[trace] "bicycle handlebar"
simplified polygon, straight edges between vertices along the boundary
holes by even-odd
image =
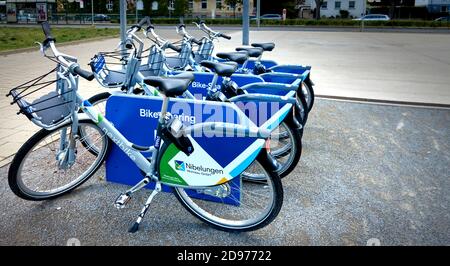
[[[203,41],[195,39],[194,37],[187,33],[185,24],[182,23],[177,26],[177,32],[181,33],[181,35],[189,41],[194,43],[201,46],[202,42]]]
[[[169,42],[168,41],[167,47],[177,52],[181,52],[182,48],[181,50],[181,47],[178,47],[173,44]]]
[[[85,70],[84,70],[78,65],[73,68],[73,72],[77,74],[85,79],[89,81],[92,81],[95,77],[93,73],[89,71]]]
[[[211,29],[207,26],[203,20],[200,20],[199,23],[193,22],[197,27],[209,35],[209,36],[213,38],[220,37],[230,40],[231,38],[231,36],[225,34],[220,32],[217,32]]]
[[[42,51],[46,57],[45,52],[44,52],[46,48],[50,48],[54,56],[58,62],[65,67],[72,73],[80,76],[90,81],[94,79],[94,75],[91,71],[84,70],[75,62],[76,58],[59,52],[56,48],[54,44],[56,40],[52,37],[51,32],[50,26],[47,22],[43,22],[41,25],[46,38],[42,46]],[[68,61],[67,59],[71,60],[72,62]]]
[[[151,18],[147,16],[143,18],[142,18],[139,23],[134,25],[133,27],[136,27],[140,29],[146,24],[150,26],[151,24],[150,19]]]
[[[194,38],[191,38],[191,41],[196,44],[199,45],[203,44],[202,43],[202,40],[198,40]]]
[[[51,32],[49,24],[46,20],[44,23],[43,21],[41,25],[43,30],[43,31],[46,38],[46,40],[44,40],[44,44],[46,44],[50,41],[56,41],[51,34]]]
[[[231,36],[221,33],[219,33],[218,37],[221,37],[226,39],[231,40]]]

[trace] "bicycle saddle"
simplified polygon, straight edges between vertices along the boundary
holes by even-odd
[[[239,64],[243,64],[244,62],[248,60],[248,53],[244,51],[242,52],[237,52],[221,53],[217,53],[216,56],[222,59],[226,59],[237,63]]]
[[[255,47],[259,47],[263,49],[265,51],[271,51],[275,48],[275,44],[273,43],[252,43],[251,46]]]
[[[235,49],[237,50],[235,51],[245,51],[247,52],[249,57],[253,57],[257,58],[258,57],[262,54],[263,50],[263,48],[257,47],[239,47]]]
[[[163,94],[168,97],[174,97],[182,95],[187,89],[190,83],[193,79],[187,78],[182,78],[162,77],[155,76],[153,77],[149,77],[144,80],[144,83],[151,86],[156,87],[158,88],[159,92]]]
[[[180,72],[180,73],[173,76],[170,76],[170,78],[179,79],[190,79],[188,80],[193,81],[195,78],[193,73],[191,72]]]
[[[215,71],[213,72],[215,72],[220,76],[230,77],[237,69],[237,63],[233,62],[220,63],[206,60],[200,62],[200,65],[208,68]]]

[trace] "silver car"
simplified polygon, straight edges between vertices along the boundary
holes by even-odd
[[[354,19],[352,20],[361,21],[361,20],[368,21],[389,21],[390,19],[391,18],[387,15],[381,14],[370,14],[359,18]]]
[[[282,16],[278,14],[265,14],[260,16],[260,20],[282,20]],[[258,18],[255,17],[251,18],[251,20],[258,20],[256,19]]]

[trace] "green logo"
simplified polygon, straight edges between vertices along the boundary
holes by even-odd
[[[185,163],[182,161],[175,160],[175,169],[181,171],[185,171]]]

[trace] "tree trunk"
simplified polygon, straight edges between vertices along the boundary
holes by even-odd
[[[322,0],[315,0],[316,5],[315,14],[315,19],[318,19],[316,20],[320,19],[320,10],[322,2]]]

